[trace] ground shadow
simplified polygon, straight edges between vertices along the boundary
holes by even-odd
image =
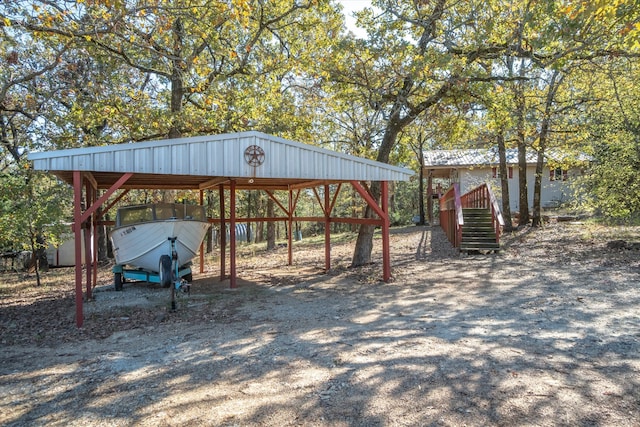
[[[13,392],[1,404],[25,408],[18,417],[3,420],[5,425],[40,425],[70,421],[106,421],[130,425],[155,423],[238,425],[460,425],[510,425],[526,423],[580,425],[633,425],[639,421],[640,387],[637,371],[639,350],[637,310],[640,306],[640,294],[631,281],[638,276],[600,265],[576,265],[571,268],[554,261],[542,268],[524,259],[493,255],[484,257],[438,256],[439,262],[426,262],[434,251],[434,228],[419,229],[418,248],[408,249],[396,270],[398,280],[391,284],[360,281],[358,275],[349,271],[323,276],[313,267],[297,269],[298,280],[273,280],[269,273],[254,280],[240,279],[235,290],[212,276],[195,282],[191,299],[160,324],[125,335],[114,335],[96,344],[103,353],[68,346],[56,356],[33,361],[39,354],[10,353],[12,357],[0,356],[0,390]]]

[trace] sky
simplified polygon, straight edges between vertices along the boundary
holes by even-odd
[[[366,7],[371,6],[371,0],[336,0],[344,7],[343,12],[345,16],[345,20],[347,28],[354,33],[357,37],[366,37],[366,33],[363,29],[358,29],[355,25],[355,20],[352,16],[354,11],[358,11]]]

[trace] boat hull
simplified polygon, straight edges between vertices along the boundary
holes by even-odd
[[[159,260],[162,255],[171,255],[172,247],[170,239],[175,238],[175,248],[179,266],[185,265],[195,257],[209,227],[209,223],[196,220],[169,219],[163,220],[125,225],[114,229],[111,234],[112,245],[116,263],[153,272],[159,272]]]

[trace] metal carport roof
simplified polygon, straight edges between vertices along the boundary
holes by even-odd
[[[288,189],[292,186],[307,187],[309,183],[364,181],[407,181],[414,171],[293,141],[254,131],[238,133],[143,142],[32,153],[28,156],[36,170],[47,170],[70,184],[73,182],[72,171],[91,172],[100,190],[108,188],[116,182],[124,172],[134,174],[122,188],[172,189],[204,189],[218,185],[225,178],[236,178],[238,189],[251,188]],[[249,147],[259,147],[262,153],[260,165],[252,166],[246,160]]]

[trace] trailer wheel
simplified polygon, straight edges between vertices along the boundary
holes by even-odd
[[[171,285],[172,277],[172,263],[171,258],[167,255],[161,255],[159,262],[159,281],[161,286],[165,288],[169,287]]]
[[[123,282],[122,273],[116,273],[114,274],[114,278],[115,290],[118,291],[122,291],[123,287]]]
[[[189,273],[185,275],[184,274],[183,278],[186,282],[191,283],[193,279],[193,277],[192,273]]]

